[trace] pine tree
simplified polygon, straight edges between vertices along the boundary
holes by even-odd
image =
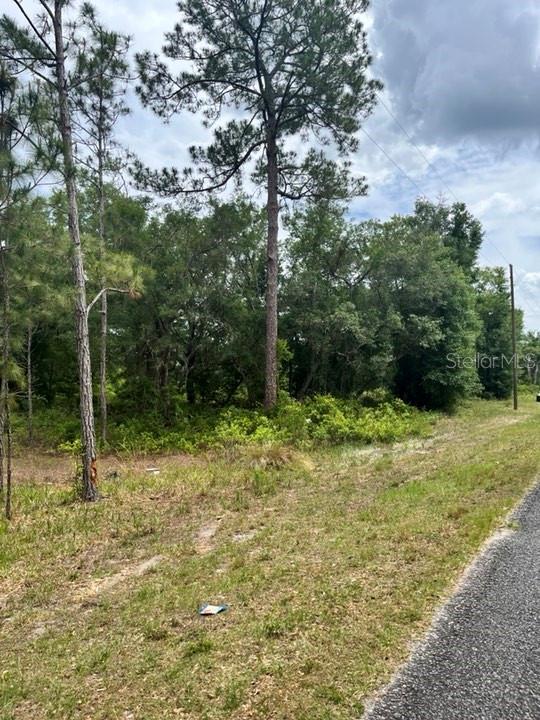
[[[367,0],[298,0],[179,0],[180,22],[166,36],[165,57],[189,67],[177,75],[158,55],[147,52],[138,56],[140,79],[139,94],[144,104],[166,119],[183,108],[203,112],[207,126],[221,120],[223,108],[233,109],[238,118],[217,125],[211,145],[191,148],[192,159],[199,171],[169,169],[151,172],[138,165],[135,173],[140,183],[168,195],[221,189],[248,165],[259,183],[262,177],[266,185],[267,229],[266,268],[266,337],[265,406],[269,409],[276,403],[278,379],[277,356],[278,322],[278,236],[280,200],[310,197],[342,197],[367,190],[362,177],[351,183],[346,162],[330,161],[322,148],[332,142],[344,158],[358,147],[356,133],[363,118],[371,113],[379,83],[366,75],[371,62],[365,30],[359,16],[368,6]],[[303,153],[291,149],[292,140],[307,147]]]
[[[108,294],[106,207],[106,177],[118,174],[122,164],[114,138],[114,129],[119,118],[129,112],[125,100],[129,71],[127,56],[129,45],[129,37],[105,29],[99,22],[92,6],[85,2],[81,12],[83,35],[76,36],[78,49],[76,75],[82,80],[76,84],[75,103],[80,122],[82,142],[88,152],[84,158],[80,158],[86,170],[90,182],[95,188],[97,201],[98,233],[100,241],[100,356],[99,379],[99,407],[101,439],[105,444],[107,436],[107,398],[106,394],[107,368]]]
[[[0,287],[2,297],[0,311],[1,318],[0,403],[0,491],[6,485],[5,512],[7,518],[11,518],[11,484],[12,476],[10,402],[10,376],[13,364],[12,353],[12,302],[11,298],[12,270],[11,254],[14,247],[14,231],[20,209],[29,193],[47,172],[50,166],[42,162],[44,156],[51,158],[50,153],[46,153],[35,133],[41,117],[42,105],[38,92],[32,86],[22,87],[16,76],[16,64],[4,58],[0,63]]]
[[[97,485],[97,466],[90,347],[84,254],[80,236],[77,180],[72,123],[72,102],[74,93],[66,55],[66,30],[63,15],[68,0],[38,0],[42,13],[32,17],[25,9],[19,0],[15,0],[24,18],[26,26],[21,28],[11,19],[5,15],[0,19],[0,29],[3,35],[3,54],[42,81],[55,95],[57,112],[56,123],[61,143],[61,170],[65,186],[67,201],[68,229],[72,247],[72,265],[75,294],[75,313],[82,451],[82,498],[88,501],[96,501],[99,496]]]

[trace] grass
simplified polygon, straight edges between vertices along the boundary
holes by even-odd
[[[343,446],[307,452],[277,447],[232,448],[213,455],[158,460],[160,475],[149,475],[136,460],[122,466],[119,479],[104,482],[105,500],[89,507],[72,501],[70,487],[62,482],[43,483],[38,458],[32,472],[16,489],[15,522],[0,525],[0,716],[2,720],[55,718],[105,720],[180,718],[185,720],[254,719],[328,720],[361,717],[365,701],[407,656],[410,641],[426,627],[432,613],[476,551],[533,482],[540,459],[538,406],[527,400],[515,415],[507,403],[476,401],[452,418],[439,419],[431,437],[389,446]],[[229,603],[229,612],[203,620],[195,612],[204,601]]]

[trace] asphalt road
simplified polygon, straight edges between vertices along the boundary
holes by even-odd
[[[513,517],[519,529],[501,533],[477,559],[457,592],[437,616],[426,638],[413,653],[408,663],[365,715],[365,720],[540,720],[540,485],[525,500]]]

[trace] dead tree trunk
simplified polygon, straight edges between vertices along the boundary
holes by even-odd
[[[277,145],[274,129],[271,127],[268,133],[266,152],[267,152],[267,238],[266,317],[265,384],[265,407],[268,411],[275,406],[277,399],[277,373],[278,301],[278,222],[279,218]]]
[[[68,208],[68,226],[70,238],[72,242],[72,258],[75,293],[75,309],[77,348],[80,394],[80,407],[82,454],[82,496],[84,500],[93,501],[98,500],[97,479],[96,446],[93,409],[91,365],[83,251],[81,245],[79,223],[71,122],[65,67],[62,14],[63,0],[54,0],[55,69],[59,111],[59,121],[62,144],[65,182]]]

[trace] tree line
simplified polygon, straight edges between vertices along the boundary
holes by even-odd
[[[97,397],[100,440],[106,444],[109,403],[117,411],[156,412],[172,423],[180,403],[261,403],[270,412],[282,391],[299,398],[319,392],[347,396],[380,386],[421,407],[451,408],[462,398],[480,391],[500,398],[508,392],[508,369],[448,368],[448,356],[508,350],[508,289],[502,272],[477,267],[482,229],[463,204],[434,204],[420,198],[411,216],[358,223],[347,217],[347,201],[367,192],[366,178],[351,172],[351,158],[358,148],[357,132],[374,107],[381,84],[370,73],[371,59],[362,14],[369,4],[364,0],[254,0],[178,1],[178,23],[167,33],[162,53],[141,52],[130,62],[130,38],[104,27],[88,2],[67,13],[65,0],[39,0],[39,12],[30,13],[19,0],[13,0],[13,13],[0,18],[0,202],[2,314],[2,381],[0,393],[1,468],[10,456],[10,408],[14,402],[27,411],[30,440],[35,405],[78,404],[81,424],[82,496],[89,501],[98,498],[94,401]],[[116,122],[130,111],[127,88],[134,87],[143,105],[165,120],[185,111],[199,113],[212,136],[210,144],[191,148],[188,167],[150,168],[116,142]],[[265,190],[261,208],[240,189],[244,180]],[[236,184],[225,201],[217,192]]]
[[[482,237],[481,227],[463,204],[434,204],[419,198],[412,215],[359,222],[350,219],[345,204],[318,201],[298,208],[285,217],[279,292],[278,390],[298,399],[317,393],[349,397],[376,388],[386,388],[412,405],[432,409],[450,410],[462,399],[477,394],[498,398],[508,397],[511,387],[510,366],[480,367],[475,357],[511,356],[509,289],[502,268],[480,268],[476,261]],[[242,194],[227,201],[212,200],[202,209],[157,206],[146,197],[129,196],[108,185],[105,192],[104,218],[108,231],[106,270],[108,281],[120,292],[110,295],[108,309],[108,361],[106,391],[115,414],[155,412],[170,423],[185,404],[261,406],[264,402],[266,218],[262,209]],[[63,260],[69,247],[66,194],[57,190],[50,196],[30,199],[20,206],[19,231],[13,234],[11,262],[13,356],[12,383],[20,405],[30,411],[28,431],[31,435],[31,407],[58,404],[74,411],[78,400],[75,340],[72,325],[72,285],[68,268]],[[99,296],[104,272],[99,229],[101,219],[95,188],[89,185],[79,193],[81,235],[86,249],[87,287],[91,297]],[[103,318],[90,310],[89,335],[93,361],[99,362]],[[101,440],[106,440],[106,414],[99,420]],[[96,378],[93,395],[100,394],[100,381]]]

